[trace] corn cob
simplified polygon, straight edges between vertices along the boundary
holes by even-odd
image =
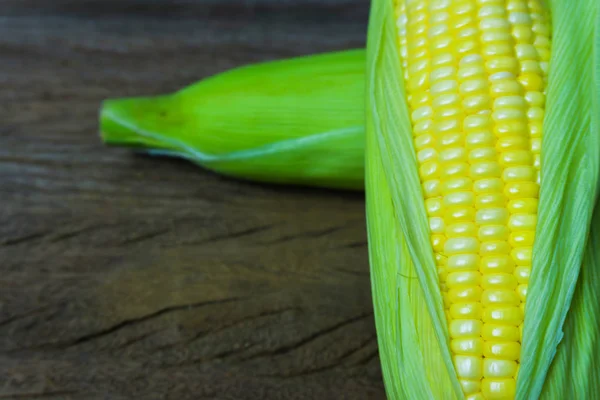
[[[168,95],[106,100],[100,111],[100,128],[103,141],[108,145],[133,147],[138,151],[153,155],[185,158],[203,167],[228,176],[263,182],[320,186],[348,189],[362,189],[364,185],[364,105],[363,101],[365,60],[365,50],[353,50],[334,53],[301,57],[240,67],[208,78]]]
[[[549,11],[541,0],[382,0],[373,2],[369,34],[367,88],[367,202],[373,290],[383,368],[388,392],[392,398],[530,399],[539,397],[554,355],[583,256],[597,190],[600,135],[598,117],[597,54],[592,51],[599,7],[591,1],[571,6],[557,1],[551,3],[557,23],[552,47],[577,64],[582,74],[569,74],[567,61],[551,63],[551,32]],[[580,108],[576,113],[565,102],[569,93]],[[576,30],[559,23],[568,20],[581,22]],[[543,278],[545,272],[559,280],[549,285]],[[567,242],[570,247],[569,256],[561,254]]]
[[[539,1],[512,0],[480,2],[465,0],[452,2],[399,1],[396,5],[400,47],[416,149],[434,251],[449,327],[454,365],[464,393],[469,398],[512,398],[515,394],[525,296],[531,268],[531,258],[538,204],[539,153],[533,154],[539,147],[545,102],[544,85],[549,57],[549,28],[546,13]]]

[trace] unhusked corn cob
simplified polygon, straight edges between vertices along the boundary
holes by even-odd
[[[546,73],[549,57],[550,35],[546,13],[539,0],[397,0],[395,5],[402,62],[421,181],[448,324],[455,370],[467,399],[501,399],[514,397],[520,352],[520,332],[530,270],[538,201],[539,152],[544,110]]]
[[[242,66],[204,79],[175,92],[159,96],[113,99],[104,102],[100,111],[100,127],[102,138],[106,144],[131,147],[155,155],[181,157],[213,171],[233,177],[264,182],[321,186],[356,190],[364,188],[364,101],[361,95],[364,91],[365,50],[347,50]]]
[[[598,94],[600,90],[600,26],[599,5],[591,0],[569,6],[564,2],[550,0],[558,14],[559,53],[570,56],[582,75],[569,71],[566,60],[551,64],[551,42],[550,9],[540,0],[375,0],[372,7],[368,47],[367,100],[367,203],[373,294],[386,389],[392,398],[531,399],[543,393],[544,379],[555,355],[579,269],[597,193],[600,147]],[[553,387],[555,398],[569,398],[588,389],[595,372],[585,368],[585,379],[572,385],[562,381]]]

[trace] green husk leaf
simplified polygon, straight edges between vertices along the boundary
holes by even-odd
[[[100,112],[100,127],[103,140],[110,145],[133,147],[155,155],[182,157],[221,174],[264,182],[298,184],[361,190],[364,186],[364,92],[365,50],[352,50],[263,63],[237,68],[206,79],[170,95],[112,100],[105,101]]]
[[[517,382],[517,399],[537,399],[542,393],[547,398],[580,398],[573,393],[585,393],[590,384],[587,380],[596,374],[585,368],[585,361],[574,370],[578,375],[560,377],[560,369],[565,375],[566,360],[581,353],[573,351],[574,343],[596,342],[599,331],[598,325],[587,331],[578,328],[574,333],[572,323],[581,322],[579,313],[587,313],[578,302],[589,302],[591,295],[585,291],[595,291],[595,283],[587,282],[597,263],[597,250],[588,248],[587,263],[580,278],[580,269],[585,256],[591,219],[596,201],[600,168],[600,133],[598,101],[600,94],[598,87],[598,44],[593,42],[597,39],[599,3],[595,0],[572,2],[556,0],[550,2],[552,12],[553,38],[547,94],[547,102],[543,128],[541,181],[536,238],[533,250],[532,271],[529,282],[525,314],[520,370]],[[571,303],[579,277],[582,292],[570,311]],[[564,337],[563,326],[568,315],[572,321],[565,328],[571,336]],[[551,365],[555,381],[546,379]],[[565,380],[573,380],[567,384],[556,383]],[[558,348],[559,359],[554,360]]]
[[[373,299],[382,368],[388,397],[394,399],[459,399],[463,397],[451,359],[447,329],[420,185],[399,55],[396,45],[396,34],[392,0],[376,1],[372,1],[367,50],[367,116],[366,171],[367,214]]]
[[[599,297],[600,289],[600,203],[597,202],[583,262],[569,311],[564,326],[564,337],[557,348],[557,352],[544,382],[541,398],[549,400],[560,399],[586,399],[600,392],[600,305]]]

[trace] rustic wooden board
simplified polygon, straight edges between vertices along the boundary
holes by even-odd
[[[384,399],[370,297],[363,194],[251,184],[222,178],[184,162],[136,156],[125,150],[104,148],[97,137],[96,114],[102,98],[167,92],[224,69],[251,62],[309,53],[364,46],[368,2],[356,0],[254,1],[3,0],[0,13],[0,399]]]

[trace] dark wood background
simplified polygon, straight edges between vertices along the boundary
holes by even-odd
[[[384,399],[370,296],[363,194],[253,184],[222,178],[184,162],[136,156],[125,150],[103,148],[97,133],[97,108],[103,98],[168,92],[213,73],[246,63],[310,53],[364,46],[368,7],[366,0],[195,0],[35,0],[0,0],[0,399]]]

